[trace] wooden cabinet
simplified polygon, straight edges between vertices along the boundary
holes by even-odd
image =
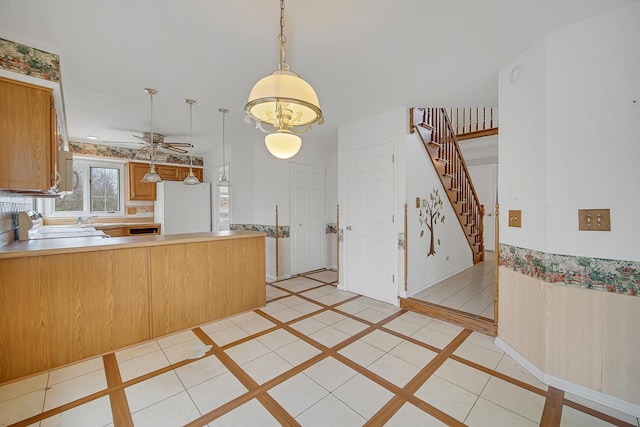
[[[109,352],[246,311],[265,306],[266,301],[265,252],[265,234],[252,232],[233,232],[233,235],[216,236],[208,233],[190,239],[178,236],[135,241],[130,245],[117,241],[117,247],[69,248],[64,245],[57,249],[50,249],[19,256],[10,256],[0,253],[0,352],[0,383],[23,377]]]
[[[145,163],[129,162],[128,166],[129,188],[129,200],[148,201],[155,201],[156,197],[156,187],[155,183],[142,182],[141,180],[149,170],[149,164]]]
[[[124,232],[124,228],[120,227],[116,228],[108,228],[102,229],[103,232],[108,235],[112,237],[121,237],[125,235]]]
[[[156,169],[162,180],[166,180],[175,181],[181,179],[181,167],[174,166],[168,165],[156,165]]]
[[[0,117],[2,121],[0,128],[0,188],[5,189],[45,191],[50,189],[55,183],[55,156],[57,149],[56,131],[57,127],[55,109],[53,103],[52,89],[41,87],[27,83],[0,78]]]
[[[145,183],[140,181],[149,170],[149,163],[129,162],[129,200],[155,201],[156,197],[156,188],[155,183]],[[173,165],[156,165],[156,171],[163,180],[174,181],[182,181],[189,174],[189,167]],[[203,168],[193,168],[194,175],[202,182],[203,180]]]
[[[151,339],[149,311],[149,278],[148,247],[131,248],[1,259],[0,294],[0,383],[67,364]]]

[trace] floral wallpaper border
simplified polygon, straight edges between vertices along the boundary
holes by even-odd
[[[69,141],[69,148],[74,154],[92,156],[136,160],[136,154],[137,150],[129,148],[112,146],[100,144],[89,143],[74,141]],[[165,163],[185,165],[190,165],[189,156],[175,154],[169,154]],[[203,167],[203,158],[194,156],[193,159],[193,165]]]
[[[546,253],[504,244],[500,244],[500,256],[499,265],[529,276],[539,278],[547,282],[563,284],[569,286],[628,295],[633,296],[638,296],[640,287],[640,262],[583,257]]]
[[[47,52],[25,45],[1,38],[0,39],[0,68],[13,72],[55,82],[60,82],[60,59],[59,55]]]
[[[271,225],[251,224],[231,224],[231,230],[243,230],[265,232],[269,238],[275,238],[275,226]],[[279,238],[290,238],[290,226],[279,226]],[[326,223],[325,234],[337,234],[337,224],[333,223]]]

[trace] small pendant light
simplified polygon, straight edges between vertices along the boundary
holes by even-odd
[[[223,165],[223,175],[216,186],[223,187],[230,187],[231,184],[226,174],[226,170],[225,147],[225,117],[229,110],[224,108],[220,108],[218,112],[221,112],[223,116],[222,137],[222,143]]]
[[[157,90],[149,88],[145,88],[144,90],[150,97],[150,137],[149,141],[150,149],[150,167],[149,172],[147,172],[141,180],[143,182],[147,182],[154,183],[162,181],[161,177],[159,175],[156,171],[154,161],[155,160],[154,156],[156,149],[154,138],[153,127],[153,96],[159,92]]]
[[[195,185],[200,183],[199,179],[195,175],[193,172],[192,149],[193,145],[192,144],[192,110],[193,104],[198,103],[192,99],[185,99],[185,101],[189,106],[189,148],[190,168],[189,173],[183,181],[183,184],[188,185]]]

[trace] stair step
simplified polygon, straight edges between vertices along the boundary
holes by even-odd
[[[446,159],[440,158],[436,158],[435,160],[440,163],[444,164],[448,164],[450,162]]]
[[[444,145],[436,141],[434,141],[432,140],[427,143],[430,145],[434,145],[432,146],[440,147],[440,149]]]

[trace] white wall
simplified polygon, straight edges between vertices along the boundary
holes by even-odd
[[[430,159],[417,134],[407,136],[406,141],[407,165],[406,173],[407,177],[406,187],[407,191],[408,218],[407,231],[408,259],[407,296],[410,296],[460,271],[473,265],[472,252]],[[428,200],[433,189],[438,189],[443,203],[444,223],[439,223],[434,226],[435,240],[439,239],[442,245],[435,245],[436,254],[428,257],[430,238],[428,228],[419,226],[419,211],[416,207],[415,201],[416,197]],[[425,230],[424,237],[420,238],[421,230]]]
[[[638,195],[640,147],[638,127],[640,120],[640,54],[640,3],[635,3],[550,34],[502,69],[499,78],[500,97],[499,184],[501,217],[505,218],[507,209],[522,209],[522,228],[512,228],[501,220],[500,243],[551,253],[630,261],[640,261],[640,225],[637,221],[640,202]],[[569,289],[563,284],[549,284],[503,268],[500,272],[499,337],[529,363],[544,371],[540,375],[553,378],[554,385],[634,414],[640,414],[637,385],[640,381],[636,358],[638,340],[633,328],[640,298],[586,289]],[[611,232],[577,231],[577,211],[581,208],[611,208]],[[521,337],[536,339],[545,345],[527,347]],[[521,67],[519,79],[513,83],[509,80],[516,65]],[[603,322],[591,322],[596,306]],[[531,330],[533,325],[545,324],[544,329]],[[550,288],[549,292],[541,295],[539,287]]]
[[[551,34],[546,40],[547,206],[547,248],[549,252],[614,259],[640,260],[640,226],[637,221],[640,207],[640,102],[640,3],[630,6]],[[580,232],[577,227],[577,210],[590,208],[611,209],[611,232]]]
[[[502,69],[499,74],[499,92],[500,126],[498,147],[500,170],[498,181],[501,218],[506,219],[508,210],[522,210],[522,228],[506,227],[507,220],[500,221],[500,242],[504,243],[544,251],[546,247],[546,149],[546,112],[545,43],[539,42],[514,61]]]

